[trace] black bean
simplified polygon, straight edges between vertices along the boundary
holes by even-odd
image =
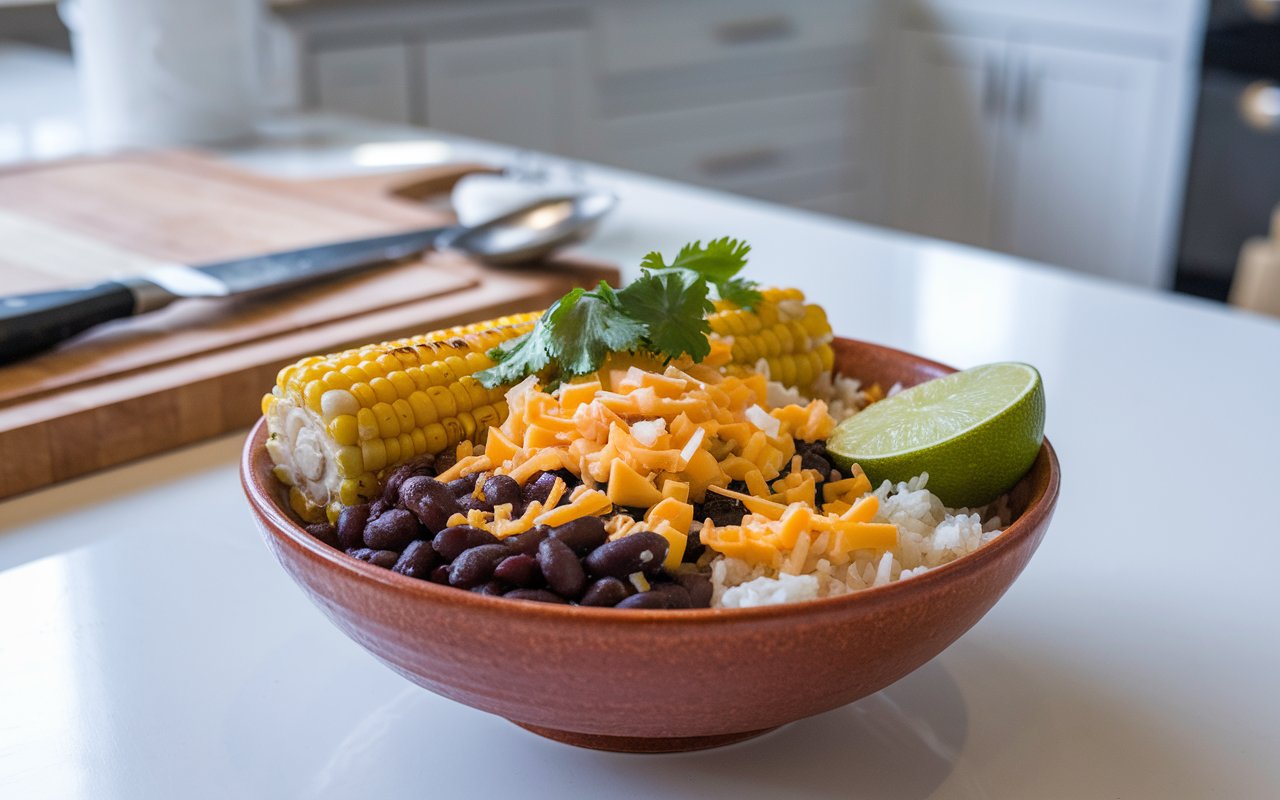
[[[821,476],[824,481],[830,473],[832,468],[831,462],[824,456],[812,450],[802,454],[801,468],[806,469],[817,470]]]
[[[514,507],[521,503],[522,491],[520,486],[512,477],[505,475],[494,475],[487,479],[483,487],[483,491],[486,501],[493,507],[505,504],[510,504]]]
[[[392,568],[393,571],[410,577],[426,580],[430,578],[432,572],[438,561],[438,557],[430,542],[425,540],[414,540],[406,547],[398,560]]]
[[[447,471],[450,468],[457,462],[456,451],[449,449],[435,456],[435,469],[437,474]]]
[[[461,497],[472,493],[481,474],[480,472],[476,472],[450,481],[446,485],[452,494],[456,497]]]
[[[431,475],[434,462],[434,455],[424,454],[394,468],[387,476],[384,482],[382,498],[388,505],[395,505],[399,499],[399,489],[403,482],[410,477]]]
[[[439,564],[431,570],[428,580],[433,583],[448,585],[449,580],[450,564]]]
[[[508,587],[501,582],[496,580],[491,580],[471,588],[470,591],[474,593],[495,596],[501,596],[508,591]]]
[[[550,536],[563,542],[579,555],[585,555],[604,543],[607,538],[604,521],[600,517],[592,516],[586,516],[577,518],[551,529]]]
[[[536,555],[538,547],[542,541],[548,537],[551,529],[543,525],[537,525],[532,529],[523,533],[511,536],[503,540],[513,552],[526,554],[531,556]]]
[[[432,546],[445,561],[452,561],[465,551],[478,546],[496,544],[499,540],[490,533],[481,529],[465,525],[459,525],[446,528],[437,533],[432,542]]]
[[[450,517],[460,511],[457,501],[445,485],[432,478],[424,476],[417,476],[406,479],[401,485],[400,498],[403,507],[414,514],[429,531],[436,533],[445,528]]]
[[[405,509],[393,508],[370,520],[365,527],[363,538],[366,546],[376,549],[393,550],[401,550],[420,536],[421,531],[417,518]]]
[[[391,550],[376,549],[367,547],[348,550],[348,554],[374,565],[388,569],[395,565],[401,554]]]
[[[549,603],[564,604],[568,602],[563,598],[552,592],[540,589],[517,588],[509,591],[503,596],[507,598]]]
[[[704,575],[700,573],[680,573],[676,579],[689,593],[692,608],[710,608],[713,590],[711,581]]]
[[[495,578],[516,587],[525,588],[533,586],[541,581],[542,576],[535,558],[527,554],[519,553],[503,559],[496,567],[493,574]]]
[[[668,542],[662,535],[649,531],[641,531],[607,542],[594,550],[584,559],[587,570],[592,576],[624,579],[632,573],[643,572],[648,575],[655,575],[659,573],[668,550]]]
[[[669,607],[667,598],[663,593],[651,591],[634,594],[619,602],[615,607],[630,609],[665,609]]]
[[[585,583],[585,574],[580,560],[570,547],[556,538],[547,538],[538,546],[537,563],[551,590],[568,599],[576,599],[581,596]]]
[[[467,549],[451,561],[449,576],[449,584],[462,588],[471,588],[489,580],[498,562],[509,555],[510,551],[503,544],[486,544]]]
[[[702,555],[706,549],[700,538],[700,532],[696,531],[691,531],[688,536],[684,553],[682,557],[682,563],[696,563]]]
[[[370,517],[370,505],[366,503],[344,507],[339,515],[337,525],[337,534],[340,545],[344,550],[355,549],[363,546],[363,531]]]
[[[381,498],[378,498],[371,503],[370,508],[370,518],[371,520],[379,516],[393,506]]]
[[[717,526],[740,525],[743,518],[747,513],[745,506],[739,501],[708,490],[704,503],[699,507],[695,508],[695,519],[701,521],[710,518]]]
[[[528,480],[522,490],[522,498],[526,504],[536,501],[540,503],[546,503],[557,479],[556,474],[551,472],[538,472]]]
[[[692,607],[690,591],[678,583],[652,583],[650,593],[656,593],[664,595],[666,599],[666,608],[677,609],[686,609]]]
[[[580,604],[586,606],[609,607],[614,606],[630,594],[629,586],[616,578],[608,577],[597,580],[589,586],[583,595]]]
[[[342,549],[340,543],[335,526],[326,522],[307,524],[306,529],[311,536],[333,548]]]
[[[562,468],[554,472],[556,476],[561,478],[566,483],[566,497],[568,492],[582,484],[582,480],[569,470]]]

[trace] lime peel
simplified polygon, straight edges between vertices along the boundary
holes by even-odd
[[[1030,468],[1042,444],[1045,414],[1045,397],[1041,378],[1035,367],[1020,363],[1006,362],[980,366],[919,384],[876,403],[840,423],[826,444],[838,466],[847,473],[856,462],[874,483],[906,481],[925,472],[929,474],[927,487],[951,508],[983,506],[1009,490]]]

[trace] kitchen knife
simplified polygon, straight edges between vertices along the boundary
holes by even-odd
[[[6,363],[45,350],[95,325],[161,309],[179,299],[242,296],[314,282],[411,256],[431,248],[442,235],[457,229],[440,227],[340,242],[194,266],[176,264],[163,266],[139,275],[82,287],[0,297],[0,363]]]

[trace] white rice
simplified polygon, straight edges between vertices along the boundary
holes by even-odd
[[[803,537],[795,550],[777,570],[717,554],[710,561],[714,607],[736,608],[789,602],[840,595],[913,577],[976,550],[1000,534],[1009,513],[1004,497],[985,509],[948,509],[926,487],[927,473],[902,484],[883,483],[875,492],[882,504],[874,520],[898,525],[898,544],[889,551],[857,550],[849,563],[835,566],[826,558],[801,552],[808,540]]]
[[[857,550],[848,564],[834,565],[827,558],[810,553],[809,540],[803,536],[794,551],[775,569],[708,552],[713,588],[712,607],[741,608],[836,596],[911,578],[976,550],[999,535],[1011,514],[1005,497],[982,509],[949,509],[927,489],[928,473],[899,484],[886,481],[874,491],[881,504],[874,521],[892,523],[898,527],[898,545],[889,551]],[[839,421],[865,407],[870,400],[856,379],[823,376],[812,395],[827,402],[833,416]],[[790,403],[807,403],[810,398],[771,380],[768,399],[771,406]],[[757,367],[767,375],[767,365],[762,361]],[[895,394],[901,387],[895,384],[887,394]],[[825,547],[813,547],[814,554],[823,552]]]

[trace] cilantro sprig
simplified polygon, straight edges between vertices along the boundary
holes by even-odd
[[[642,276],[616,292],[603,280],[592,292],[578,288],[567,293],[546,310],[531,331],[488,351],[496,365],[475,375],[486,388],[515,383],[535,373],[548,385],[598,370],[610,353],[647,352],[666,362],[687,355],[696,362],[706,357],[710,351],[706,314],[713,310],[712,295],[750,309],[762,299],[755,283],[736,276],[746,264],[749,244],[726,237],[703,244],[697,241],[683,246],[669,265],[658,251],[648,253],[641,262]]]

